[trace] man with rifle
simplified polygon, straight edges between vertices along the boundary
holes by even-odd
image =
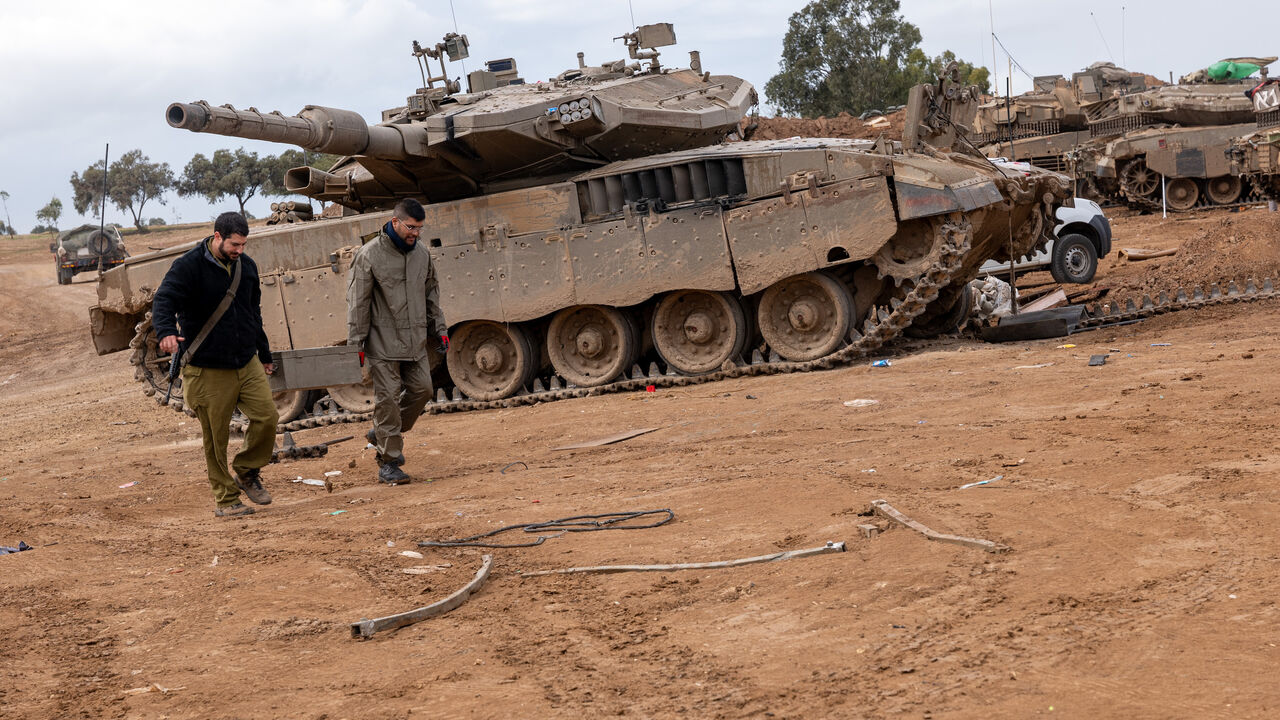
[[[219,517],[253,514],[254,510],[239,501],[241,490],[256,504],[270,504],[271,497],[261,484],[260,469],[269,462],[274,445],[278,416],[266,376],[275,372],[261,316],[261,292],[256,264],[244,251],[249,231],[245,218],[237,212],[225,212],[215,219],[214,232],[172,264],[153,299],[152,320],[161,351],[171,354],[173,363],[182,362],[184,404],[193,410],[200,421],[207,472]],[[230,419],[237,406],[249,421],[242,448],[228,467],[227,452]]]

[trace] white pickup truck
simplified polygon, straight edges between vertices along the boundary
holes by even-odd
[[[1096,272],[1099,258],[1106,256],[1111,251],[1112,237],[1110,224],[1097,203],[1087,199],[1076,197],[1073,207],[1061,206],[1056,213],[1057,223],[1053,230],[1054,237],[1042,251],[1018,259],[1013,266],[1019,272],[1048,268],[1056,282],[1081,284],[1091,282]],[[1009,263],[989,261],[980,266],[980,275],[998,275],[1009,272]],[[1018,164],[1005,162],[1001,165],[1014,166]]]

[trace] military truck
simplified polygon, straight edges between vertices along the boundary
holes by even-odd
[[[113,225],[100,226],[85,224],[76,228],[59,233],[55,241],[50,243],[50,250],[54,256],[55,268],[58,284],[70,284],[75,274],[87,271],[107,270],[123,263],[129,256],[117,227]]]
[[[420,241],[434,257],[450,342],[438,409],[483,407],[631,387],[647,365],[650,384],[700,381],[749,364],[760,373],[830,366],[875,348],[904,331],[938,332],[954,326],[966,309],[965,285],[987,258],[1023,254],[1047,241],[1055,210],[1070,196],[1067,178],[1040,170],[1010,172],[973,153],[959,132],[977,109],[978,93],[957,83],[954,67],[936,83],[912,89],[903,144],[827,139],[731,142],[757,95],[746,80],[704,71],[697,51],[683,70],[662,67],[657,49],[676,42],[672,26],[658,23],[623,35],[631,59],[573,67],[544,83],[524,84],[509,57],[472,74],[468,93],[447,78],[443,60],[468,53],[466,37],[451,34],[433,48],[413,47],[420,60],[439,59],[439,72],[374,126],[347,110],[309,106],[295,117],[200,103],[173,103],[165,116],[175,128],[284,142],[343,157],[332,168],[293,168],[284,178],[288,190],[346,207],[353,215],[254,232],[249,250],[262,271],[267,333],[284,369],[277,400],[284,418],[308,408],[329,417],[356,418],[373,400],[351,365],[352,351],[329,347],[345,342],[344,274],[362,237],[387,221],[388,210],[401,196],[421,199],[428,213]],[[104,276],[91,317],[99,353],[132,347],[139,375],[153,394],[165,388],[169,358],[159,353],[146,315],[155,289],[179,248],[134,260]]]

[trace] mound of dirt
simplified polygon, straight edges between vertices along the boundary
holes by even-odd
[[[905,110],[900,110],[890,114],[865,120],[843,113],[831,118],[792,118],[782,117],[758,119],[758,126],[751,140],[772,140],[796,137],[822,137],[875,140],[882,135],[891,140],[902,140]]]
[[[1133,271],[1124,273],[1124,280],[1116,289],[1129,292],[1152,294],[1184,287],[1188,292],[1197,286],[1207,289],[1211,283],[1220,283],[1225,291],[1227,281],[1236,280],[1239,284],[1252,277],[1260,283],[1265,278],[1280,279],[1280,214],[1267,212],[1263,209],[1249,209],[1239,213],[1214,213],[1164,224],[1163,231],[1153,235],[1150,240],[1163,236],[1163,242],[1135,245],[1136,241],[1117,235],[1114,248],[1135,247],[1176,247],[1178,251],[1175,256],[1130,264]]]

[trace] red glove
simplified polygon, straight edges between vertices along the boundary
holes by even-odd
[[[449,349],[450,345],[449,338],[447,334],[443,334],[439,336],[440,338],[440,348],[442,353],[447,353]]]

